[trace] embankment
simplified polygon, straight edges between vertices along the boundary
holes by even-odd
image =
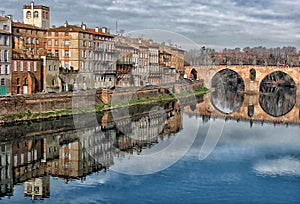
[[[153,86],[141,88],[135,88],[108,90],[101,90],[97,91],[93,90],[89,91],[73,93],[72,92],[57,94],[48,94],[18,95],[14,96],[0,97],[0,107],[1,111],[0,118],[0,124],[4,124],[15,123],[25,121],[46,119],[55,117],[68,116],[77,113],[98,111],[111,109],[115,106],[136,104],[164,100],[171,100],[176,98],[176,95],[184,94],[184,93],[203,89],[203,85],[202,81],[195,83],[185,83],[159,87],[160,86]]]

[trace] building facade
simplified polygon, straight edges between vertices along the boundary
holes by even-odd
[[[0,17],[0,96],[4,96],[11,95],[11,63],[12,37],[12,21],[10,17]]]
[[[114,36],[109,34],[106,27],[100,29],[97,26],[94,30],[89,28],[86,30],[93,35],[92,50],[92,57],[93,57],[91,66],[92,70],[92,75],[90,80],[95,83],[90,85],[93,86],[97,89],[102,88],[110,88],[116,85],[116,78],[115,57],[115,53]]]
[[[60,76],[59,75],[60,71],[59,70],[59,58],[51,55],[46,55],[48,56],[41,56],[42,60],[43,80],[43,87],[45,92],[57,93],[66,91],[66,84],[62,81]]]

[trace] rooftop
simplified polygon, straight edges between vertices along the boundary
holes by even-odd
[[[29,29],[40,30],[46,30],[44,29],[40,28],[36,26],[26,24],[18,22],[12,22],[12,27],[23,28]]]

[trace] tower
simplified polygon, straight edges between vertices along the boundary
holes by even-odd
[[[45,6],[39,5],[34,5],[34,1],[33,3],[32,1],[30,5],[24,5],[23,8],[23,20],[25,24],[36,26],[40,28],[47,29],[50,27],[50,8]]]

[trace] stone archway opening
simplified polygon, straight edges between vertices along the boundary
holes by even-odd
[[[195,80],[199,78],[197,76],[198,72],[194,69],[193,70],[192,68],[191,73],[190,75],[191,79]]]
[[[271,73],[264,77],[260,84],[259,91],[260,95],[259,96],[259,103],[262,109],[268,114],[274,117],[279,117],[285,115],[291,111],[295,105],[296,101],[297,94],[296,84],[293,78],[286,73],[281,71],[276,71]]]
[[[230,114],[237,111],[243,104],[244,100],[244,95],[245,85],[244,81],[240,75],[232,69],[227,68],[222,70],[221,70],[215,74],[212,78],[211,83],[212,90],[211,97],[211,102],[215,109],[216,109],[220,112],[226,114]]]

